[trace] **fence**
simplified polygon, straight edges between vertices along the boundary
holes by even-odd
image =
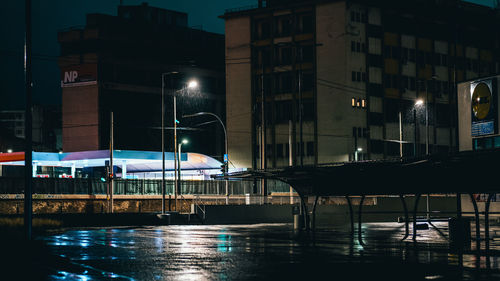
[[[33,194],[106,194],[107,187],[108,183],[99,179],[77,178],[73,179],[51,178],[33,178]],[[161,180],[135,179],[115,179],[114,194],[121,195],[152,195],[161,194]],[[180,194],[222,195],[226,193],[225,188],[225,181],[213,180],[208,180],[204,181],[180,181]],[[259,193],[260,187],[260,181],[229,181],[228,189],[230,194],[239,195]],[[24,178],[4,177],[0,177],[0,194],[24,194]],[[267,186],[269,193],[274,192],[289,192],[289,185],[279,181],[268,180]],[[174,181],[168,180],[165,182],[167,194],[173,194],[174,186]]]

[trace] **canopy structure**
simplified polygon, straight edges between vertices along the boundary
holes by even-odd
[[[99,150],[95,151],[89,151],[62,153],[33,152],[33,160],[34,172],[37,166],[70,167],[73,175],[75,169],[81,168],[98,167],[105,167],[110,158],[110,152],[107,150]],[[126,173],[137,173],[158,172],[162,171],[162,156],[161,152],[145,151],[117,150],[113,150],[113,165],[121,168]],[[220,170],[222,163],[211,157],[202,154],[194,153],[181,153],[181,167],[182,171],[199,170]],[[7,165],[24,166],[24,152],[16,152],[12,153],[0,153],[0,165]],[[165,171],[174,171],[174,152],[165,152]]]
[[[496,176],[499,171],[500,163],[500,149],[464,152],[448,155],[431,155],[418,158],[410,158],[370,161],[349,162],[326,164],[314,166],[297,166],[278,169],[257,170],[234,173],[229,174],[226,178],[239,179],[273,179],[280,180],[289,184],[302,196],[378,195],[422,194],[431,193],[494,193],[500,191],[500,183]],[[225,178],[222,175],[215,178]]]

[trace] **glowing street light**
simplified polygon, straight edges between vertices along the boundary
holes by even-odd
[[[422,99],[418,99],[415,103],[416,106],[424,105],[422,104],[424,103]]]
[[[198,87],[198,82],[195,80],[190,80],[187,85],[187,86],[189,89],[193,89]]]

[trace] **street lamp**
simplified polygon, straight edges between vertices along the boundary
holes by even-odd
[[[364,150],[362,148],[358,147],[355,152],[355,161],[358,161],[358,153],[360,153]]]
[[[425,117],[426,135],[426,155],[430,154],[429,153],[429,133],[428,114],[428,104],[427,99],[425,100],[425,106],[424,104],[424,102],[422,99],[418,99],[415,104],[415,106],[421,106],[424,105],[424,106],[425,108]]]
[[[175,91],[173,95],[173,104],[174,110],[173,114],[174,134],[174,182],[175,188],[174,186],[175,208],[176,212],[177,210],[177,200],[178,182],[177,175],[175,172],[177,169],[177,154],[175,153],[177,150],[177,125],[178,121],[176,116],[177,112],[176,103],[176,96],[177,92],[184,90],[182,89]],[[188,89],[193,89],[198,88],[198,82],[194,79],[190,79],[186,85]]]
[[[179,73],[175,71],[171,71],[173,72],[162,73],[161,77],[162,81],[161,90],[162,99],[161,104],[161,140],[162,162],[162,214],[165,214],[165,189],[166,191],[165,184],[165,131],[164,133],[165,127],[165,97],[164,93],[165,85],[165,76],[174,74],[178,74]],[[170,209],[170,197],[169,199],[169,211]],[[175,150],[174,153],[175,155]]]
[[[228,145],[227,132],[224,124],[222,121],[216,114],[208,112],[199,112],[197,113],[188,115],[184,115],[183,118],[187,118],[204,115],[209,115],[214,117],[219,121],[222,126],[224,134],[225,144],[225,154],[223,158],[223,162],[229,163],[228,149]],[[225,181],[226,201],[226,205],[230,204],[229,203],[228,182],[227,178]],[[228,171],[225,171],[224,175],[226,175]],[[227,164],[226,167],[228,167]]]
[[[178,170],[176,171],[178,174],[178,182],[180,182],[181,178],[181,152],[182,144],[188,144],[188,140],[186,139],[184,139],[179,143],[178,148],[178,155],[177,160],[178,158],[178,165],[177,163]],[[175,198],[175,202],[176,210],[177,212],[177,195]],[[180,193],[180,189],[178,189],[175,194],[178,195],[176,194]],[[178,188],[177,185],[176,188]]]

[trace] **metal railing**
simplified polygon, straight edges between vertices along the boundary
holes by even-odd
[[[33,178],[33,194],[87,194],[94,195],[106,193],[108,183],[99,179],[79,178],[72,179],[54,178]],[[115,179],[114,194],[119,195],[156,195],[161,194],[161,180],[143,179]],[[207,180],[203,181],[180,181],[180,194],[187,195],[225,195],[225,182],[222,180]],[[20,177],[0,177],[0,194],[24,194],[24,179]],[[260,189],[260,181],[255,182],[249,181],[229,181],[229,194],[234,195],[257,194]],[[268,193],[277,192],[289,192],[289,185],[279,181],[268,180]],[[167,193],[173,195],[174,187],[174,181],[167,180],[166,185]]]

